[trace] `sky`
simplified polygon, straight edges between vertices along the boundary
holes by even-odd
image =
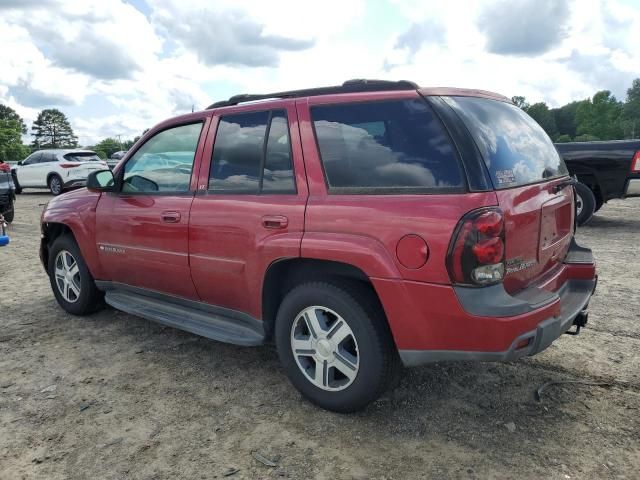
[[[91,145],[106,137],[131,138],[164,119],[206,106],[239,93],[260,93],[340,84],[351,78],[408,79],[424,86],[448,86],[486,89],[509,96],[524,95],[530,103],[544,101],[553,107],[592,96],[597,90],[608,89],[622,101],[633,79],[640,76],[640,49],[637,44],[640,21],[640,0],[321,0],[0,0],[0,102],[15,109],[30,125],[42,108],[58,108],[68,116],[81,145]]]

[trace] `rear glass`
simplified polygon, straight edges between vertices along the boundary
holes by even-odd
[[[64,158],[69,161],[78,162],[97,161],[101,160],[99,156],[95,153],[91,152],[74,152],[70,153],[64,154]]]
[[[344,103],[311,107],[311,112],[326,178],[330,191],[373,191],[388,190],[400,193],[408,191],[427,192],[456,189],[462,187],[462,179],[457,159],[450,141],[438,119],[423,100],[413,99],[360,103]]]
[[[455,110],[465,123],[480,151],[491,176],[495,189],[502,189],[534,183],[569,174],[566,166],[545,131],[529,116],[518,107],[504,102],[474,97],[444,97],[448,104]]]

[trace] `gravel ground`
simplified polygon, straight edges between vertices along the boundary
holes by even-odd
[[[590,325],[577,337],[564,336],[539,356],[508,364],[442,363],[405,371],[400,386],[361,413],[345,416],[319,410],[302,399],[281,372],[274,347],[243,348],[218,343],[108,309],[86,318],[71,317],[57,306],[38,258],[39,216],[48,194],[26,193],[18,197],[15,223],[9,228],[13,243],[0,251],[0,478],[78,478],[105,479],[216,478],[246,479],[265,478],[559,478],[637,478],[640,467],[640,321],[638,238],[640,231],[640,199],[609,202],[578,235],[580,242],[593,248],[599,264],[600,281],[591,305]],[[577,380],[604,385],[564,384],[549,386],[539,403],[533,393],[544,382]]]

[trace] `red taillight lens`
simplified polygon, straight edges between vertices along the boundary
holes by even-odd
[[[634,173],[640,173],[640,151],[637,151],[634,156],[631,166],[631,172]]]
[[[497,238],[486,239],[472,246],[472,250],[479,263],[486,264],[494,264],[502,261],[504,254],[504,244],[501,238]]]
[[[76,163],[72,163],[68,164],[60,164],[59,166],[66,169],[73,168],[80,166],[80,164]]]
[[[455,284],[481,286],[501,282],[505,271],[504,260],[505,251],[504,232],[504,219],[501,209],[491,207],[473,211],[463,217],[455,231],[449,250],[447,261],[447,266],[451,279]]]
[[[503,223],[503,218],[501,213],[497,211],[488,211],[479,215],[475,220],[475,226],[478,232],[488,237],[497,237],[502,233]]]

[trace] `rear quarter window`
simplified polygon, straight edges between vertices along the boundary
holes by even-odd
[[[412,99],[358,103],[344,103],[311,107],[311,114],[329,191],[339,193],[379,192],[400,193],[436,193],[445,191],[459,191],[463,185],[459,163],[449,138],[439,120],[423,99]]]
[[[445,97],[445,101],[455,110],[466,126],[480,151],[491,177],[495,189],[503,189],[535,183],[567,175],[567,169],[551,140],[537,122],[516,106],[505,102],[474,97]]]

